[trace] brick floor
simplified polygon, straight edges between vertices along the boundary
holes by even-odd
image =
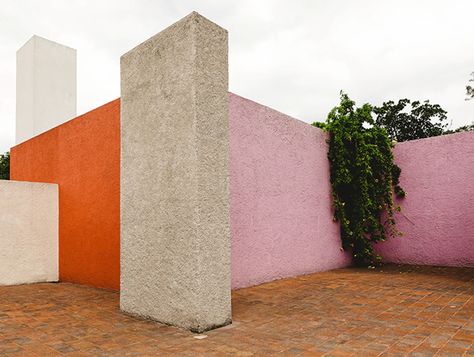
[[[356,269],[343,269],[282,280],[233,292],[233,325],[206,333],[205,337],[175,328],[137,319],[123,314],[118,309],[119,295],[115,292],[71,284],[36,284],[11,287],[0,287],[0,356],[52,356],[59,355],[82,356],[170,355],[191,356],[262,356],[269,355],[296,356],[402,356],[408,354],[414,356],[474,356],[474,269],[405,267],[389,266],[378,270]]]

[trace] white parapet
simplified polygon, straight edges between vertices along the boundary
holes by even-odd
[[[10,181],[0,179],[0,285],[10,285],[40,282],[52,282],[58,280],[58,188],[57,184]]]
[[[16,145],[69,120],[76,116],[76,50],[40,37],[35,35],[22,47],[17,52],[16,95]]]

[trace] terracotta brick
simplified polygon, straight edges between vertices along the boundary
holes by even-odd
[[[208,338],[198,339],[190,332],[125,315],[119,311],[119,296],[117,292],[66,283],[25,285],[12,287],[0,287],[0,356],[140,356],[172,355],[189,356],[405,356],[452,356],[473,355],[474,319],[474,269],[392,266],[387,266],[380,270],[343,269],[272,282],[264,285],[233,291],[233,325],[205,333]]]

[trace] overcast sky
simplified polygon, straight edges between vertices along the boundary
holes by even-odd
[[[78,49],[78,115],[119,97],[119,58],[125,52],[194,10],[229,30],[230,91],[274,108],[304,121],[324,120],[329,110],[337,104],[341,88],[360,104],[367,102],[378,104],[386,100],[404,98],[430,100],[446,109],[454,128],[474,121],[474,100],[465,102],[465,87],[474,68],[474,0],[438,1],[400,1],[361,0],[345,1],[303,0],[269,1],[259,0],[217,1],[85,0],[0,1],[0,152],[8,150],[14,143],[15,119],[15,52],[34,34]]]

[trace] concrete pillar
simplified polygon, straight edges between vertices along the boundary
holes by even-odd
[[[16,98],[16,145],[54,127],[76,116],[76,50],[34,35],[23,47],[17,51]]]
[[[129,313],[199,332],[231,323],[230,248],[228,166],[228,47],[227,31],[194,12],[122,56],[121,61],[121,309]]]

